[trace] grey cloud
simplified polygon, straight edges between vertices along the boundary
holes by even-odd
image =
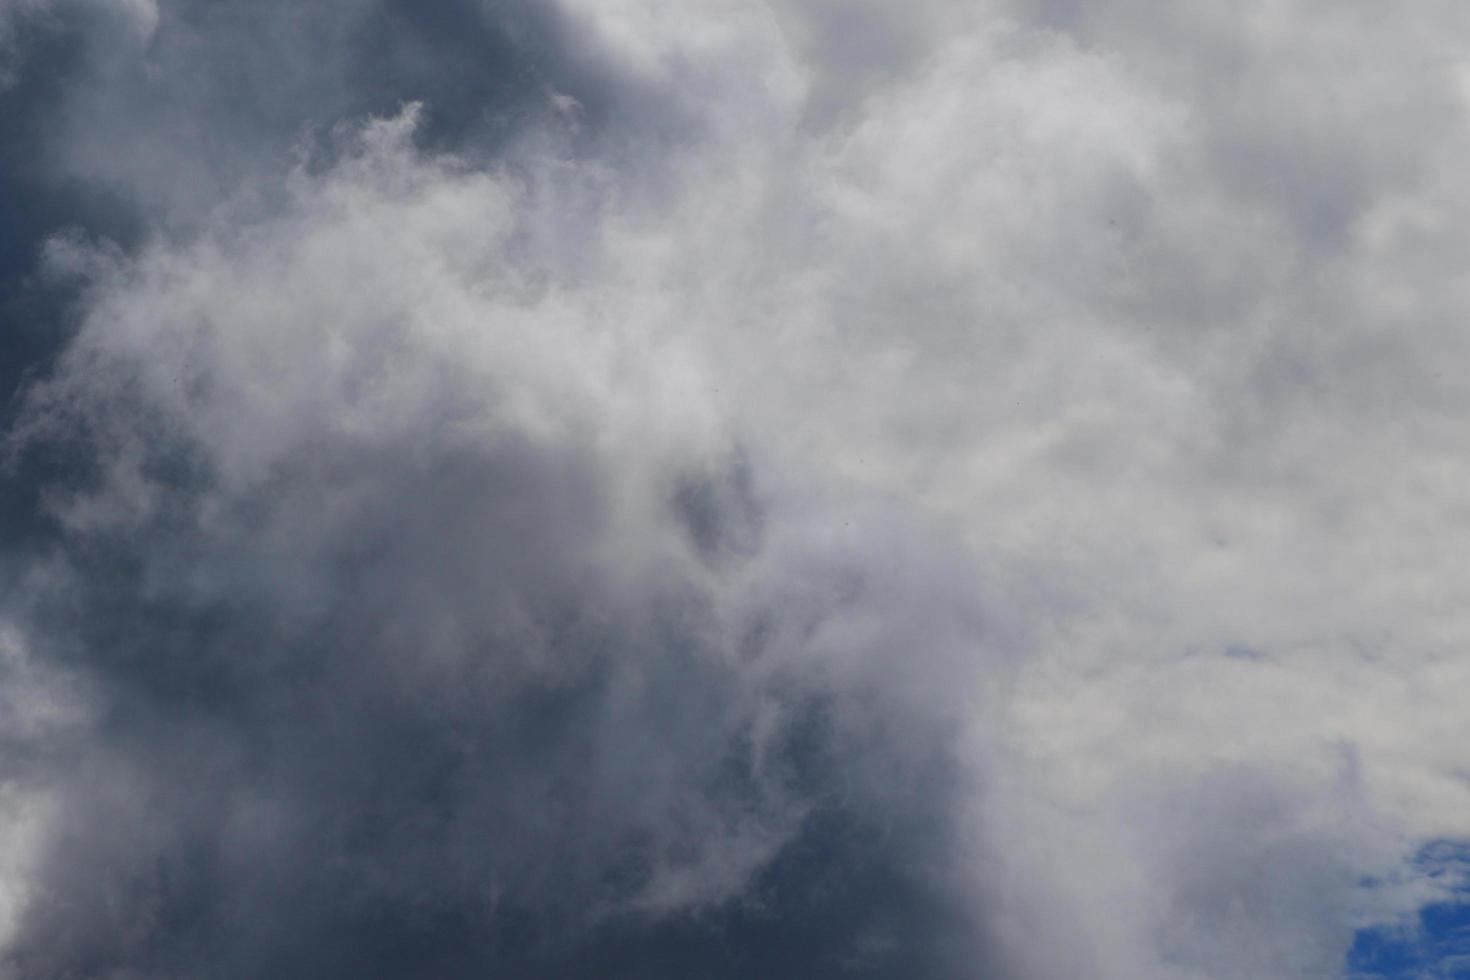
[[[96,558],[77,553],[60,608],[39,610],[45,636],[69,638],[53,658],[96,679],[106,695],[93,746],[77,749],[71,776],[48,780],[62,814],[36,878],[40,890],[8,961],[20,976],[129,970],[165,976],[207,968],[219,975],[388,975],[504,969],[566,976],[568,958],[603,977],[602,956],[624,956],[627,975],[680,975],[693,967],[735,977],[750,969],[824,969],[845,956],[881,974],[939,975],[943,944],[969,949],[967,930],[949,912],[934,919],[911,906],[948,907],[918,864],[938,859],[947,778],[886,770],[881,801],[854,768],[842,707],[824,708],[825,690],[783,675],[751,692],[750,664],[723,664],[698,595],[648,594],[632,610],[610,604],[577,544],[598,531],[597,493],[575,457],[562,462],[513,443],[481,457],[437,459],[423,448],[311,466],[269,484],[267,501],[250,501],[283,536],[283,554],[249,543],[262,517],[253,515],[202,553],[191,525],[133,530]],[[336,520],[315,555],[303,540],[320,521],[280,515],[346,488],[366,499]],[[929,738],[930,768],[944,764],[942,731]],[[754,893],[722,912],[724,898],[750,887]],[[775,652],[754,650],[756,667]],[[864,753],[883,750],[866,735]]]
[[[371,124],[325,172],[297,171],[288,209],[216,227],[192,249],[150,245],[135,258],[72,238],[51,244],[52,264],[84,277],[88,316],[55,375],[32,388],[11,449],[21,457],[53,448],[89,462],[75,480],[49,485],[49,514],[64,529],[53,581],[36,584],[24,617],[51,662],[98,684],[93,741],[74,748],[68,771],[38,784],[61,813],[31,881],[34,893],[8,955],[17,975],[191,974],[382,975],[509,969],[551,976],[623,955],[633,976],[664,960],[671,977],[697,965],[732,977],[754,967],[938,975],[994,946],[959,921],[960,897],[933,880],[946,829],[952,720],[921,714],[878,657],[892,641],[923,649],[931,626],[867,554],[809,563],[800,592],[772,573],[754,591],[739,584],[767,551],[753,463],[714,432],[661,431],[605,393],[601,355],[574,356],[605,322],[546,299],[565,273],[556,241],[520,236],[517,213],[534,188],[414,149],[412,114]],[[833,641],[827,669],[801,651],[839,619],[872,625]],[[632,380],[641,397],[664,384],[651,370]],[[506,328],[530,317],[539,335]]]
[[[1161,928],[1160,945],[1168,959],[1211,976],[1330,976],[1342,970],[1343,949],[1350,945],[1354,928],[1352,893],[1357,882],[1351,862],[1343,860],[1342,831],[1354,821],[1356,800],[1343,798],[1340,811],[1315,824],[1303,818],[1299,804],[1289,798],[1290,790],[1272,786],[1269,775],[1223,770],[1163,799],[1154,818],[1143,823],[1170,838],[1160,852],[1166,859],[1170,913]]]
[[[0,287],[38,339],[12,352],[7,541],[15,700],[0,703],[6,760],[0,910],[7,969],[17,976],[709,976],[1283,977],[1340,973],[1357,927],[1404,917],[1447,887],[1413,860],[1428,840],[1464,837],[1462,486],[1463,163],[1469,147],[1459,8],[1433,4],[1411,18],[1368,4],[1137,5],[661,2],[232,4],[179,0],[119,35],[96,4],[55,2],[31,20],[0,108],[26,145],[0,151],[2,187],[33,191],[0,245]]]
[[[680,480],[672,498],[673,507],[699,553],[709,561],[718,561],[728,556],[748,556],[759,550],[762,518],[749,460],[744,454],[737,452],[729,465],[710,475],[690,476]]]
[[[470,0],[423,5],[392,2],[240,5],[205,1],[165,4],[146,49],[113,44],[111,34],[100,28],[90,32],[91,59],[55,108],[58,118],[49,136],[48,161],[56,171],[92,182],[126,188],[154,218],[187,228],[241,184],[260,181],[288,164],[294,147],[314,128],[329,128],[341,121],[394,112],[405,102],[426,101],[433,107],[421,132],[424,141],[442,147],[479,142],[492,149],[514,133],[527,115],[542,112],[549,94],[563,91],[587,105],[594,121],[605,116],[606,93],[616,91],[590,58],[576,59],[561,38],[553,8],[535,3],[486,5]]]

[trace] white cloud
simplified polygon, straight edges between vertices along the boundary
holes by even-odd
[[[745,614],[850,571],[880,583],[868,608],[844,607],[815,627],[778,622],[778,666],[840,691],[872,684],[910,715],[957,723],[974,784],[962,795],[977,907],[1043,977],[1313,977],[1339,968],[1354,927],[1426,899],[1423,881],[1388,894],[1359,887],[1365,877],[1393,878],[1423,842],[1470,836],[1466,532],[1465,257],[1463,17],[1452,4],[1395,13],[1374,4],[1250,4],[1243,8],[1029,5],[968,9],[935,1],[899,16],[880,5],[565,3],[599,50],[707,124],[690,139],[656,147],[671,186],[652,196],[625,179],[638,160],[595,161],[566,152],[555,121],[494,168],[412,149],[413,113],[367,124],[343,162],[324,176],[294,175],[284,212],[263,219],[226,210],[196,242],[159,243],[95,276],[86,325],[59,377],[33,400],[29,424],[41,433],[85,419],[110,447],[108,484],[62,507],[78,530],[135,520],[159,507],[138,419],[202,452],[213,481],[203,521],[329,446],[398,452],[423,443],[482,445],[506,434],[591,459],[615,514],[591,544],[614,592],[660,578],[696,580],[732,632]],[[766,543],[748,563],[710,569],[687,554],[665,510],[670,474],[716,471],[737,447],[748,454],[768,507]],[[718,833],[706,862],[675,867],[644,900],[662,908],[730,892],[781,840],[780,821]],[[352,497],[309,499],[303,483],[268,534],[295,556],[336,546]],[[848,17],[888,45],[837,41]],[[753,666],[736,671],[758,693],[770,678]]]

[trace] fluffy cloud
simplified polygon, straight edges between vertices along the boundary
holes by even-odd
[[[28,734],[67,760],[15,775],[15,793],[54,814],[15,880],[11,962],[20,975],[186,975],[206,962],[231,975],[591,969],[589,955],[628,970],[852,970],[944,976],[1284,977],[1340,974],[1356,928],[1406,915],[1443,891],[1412,859],[1428,842],[1470,836],[1462,693],[1470,685],[1460,550],[1465,292],[1458,284],[1467,143],[1463,16],[1450,4],[1397,18],[1370,4],[1248,4],[1229,11],[1066,4],[592,3],[450,8],[443,16],[326,3],[349,24],[308,72],[275,7],[235,22],[207,3],[165,7],[144,64],[170,99],[151,109],[124,53],[98,56],[95,77],[133,83],[71,93],[51,147],[70,175],[122,185],[153,233],[126,249],[70,232],[46,244],[48,274],[75,287],[80,324],[52,371],[29,388],[10,437],[17,462],[50,458],[43,503],[56,543],[21,574],[15,643],[90,692],[66,736]],[[200,50],[262,55],[246,73],[262,114],[178,86]],[[183,118],[243,156],[128,139]],[[415,52],[462,53],[459,36],[504,47],[490,67],[425,66]],[[704,916],[739,950],[718,960],[681,930]],[[750,951],[774,940],[765,911],[796,923],[790,960]],[[381,41],[390,53],[380,85],[354,71]],[[485,100],[449,94],[452,78],[472,79]]]

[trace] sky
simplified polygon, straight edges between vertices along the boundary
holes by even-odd
[[[930,980],[1385,980],[1470,977],[1470,286],[1470,7],[1458,2],[1022,0],[0,0],[0,979],[871,978]]]

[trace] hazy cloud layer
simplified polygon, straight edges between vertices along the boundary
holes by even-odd
[[[643,0],[111,4],[57,0],[3,8],[0,117],[19,141],[0,158],[0,193],[26,194],[0,250],[0,297],[11,334],[4,629],[0,636],[0,936],[14,977],[821,976],[1256,978],[1342,976],[1358,929],[1406,919],[1457,884],[1455,862],[1425,863],[1425,846],[1470,837],[1464,548],[1467,193],[1470,22],[1449,2],[1397,13],[1369,3],[1132,4]]]

